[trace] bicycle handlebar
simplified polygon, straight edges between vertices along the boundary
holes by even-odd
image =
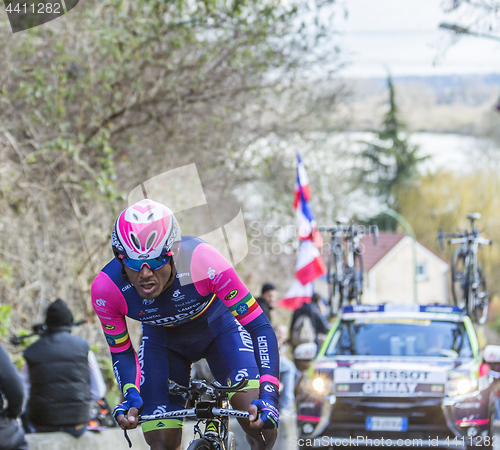
[[[476,237],[469,235],[469,236],[452,239],[450,239],[449,243],[453,245],[457,244],[461,244],[470,241],[470,242],[474,242],[480,245],[492,245],[492,240],[485,239],[480,237]]]
[[[449,242],[451,244],[461,244],[469,241],[477,243],[481,245],[491,245],[493,241],[478,236],[479,232],[475,229],[474,233],[469,233],[466,229],[466,231],[462,233],[458,232],[452,233],[445,233],[439,228],[438,235],[438,241],[442,249],[444,249],[444,238],[451,238]]]
[[[467,217],[471,222],[471,231],[467,230],[467,229],[462,232],[447,233],[443,232],[442,228],[439,228],[438,233],[438,237],[437,239],[442,249],[444,250],[444,238],[451,238],[449,242],[451,244],[461,244],[467,242],[474,242],[480,245],[491,245],[493,241],[480,237],[479,234],[485,230],[480,230],[474,227],[474,221],[481,218],[481,214],[477,213],[468,213]]]
[[[330,232],[333,237],[336,232],[348,233],[347,238],[352,238],[361,235],[365,234],[365,226],[354,227],[354,225],[345,226],[337,225],[335,226],[321,226],[317,227],[317,231],[323,231]],[[369,227],[373,235],[374,244],[377,244],[379,234],[379,230],[377,225],[373,225]]]
[[[197,415],[196,408],[191,408],[175,411],[150,415],[140,415],[139,423],[151,420],[161,420],[169,418],[179,418],[183,417],[194,418],[198,417]],[[214,416],[241,418],[249,418],[249,413],[245,411],[229,409],[221,408],[212,408],[211,411]]]
[[[192,396],[194,394],[201,394],[199,395],[207,394],[211,396],[215,396],[222,393],[229,393],[236,392],[248,385],[248,380],[245,376],[240,382],[233,386],[224,386],[214,380],[210,385],[204,380],[193,379],[188,387],[181,386],[174,381],[169,379],[168,382],[170,392],[174,395]]]

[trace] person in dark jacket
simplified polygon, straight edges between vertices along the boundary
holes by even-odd
[[[329,332],[329,324],[325,317],[322,313],[319,304],[321,300],[320,294],[314,293],[311,298],[311,303],[304,303],[301,307],[294,311],[290,328],[290,335],[293,334],[294,325],[297,319],[302,315],[308,315],[311,319],[314,330],[316,336],[315,343],[320,347],[323,341],[323,337]]]
[[[24,390],[22,380],[9,356],[4,348],[0,344],[0,399],[5,400],[0,403],[0,450],[27,450],[27,445],[23,429],[18,418],[23,410],[24,400]]]
[[[89,354],[89,345],[84,339],[70,334],[73,321],[73,315],[63,300],[57,299],[47,310],[45,322],[47,329],[40,339],[25,350],[24,355],[29,369],[30,397],[28,403],[28,416],[31,423],[37,432],[64,431],[69,433],[76,437],[81,436],[86,430],[86,426],[89,420],[91,395],[90,389]]]
[[[271,312],[277,299],[276,287],[270,283],[264,283],[261,289],[261,296],[256,299],[257,302],[269,320],[272,324],[271,317]]]

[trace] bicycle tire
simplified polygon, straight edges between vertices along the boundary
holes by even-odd
[[[477,270],[478,276],[478,280],[473,283],[478,285],[474,290],[474,295],[472,296],[473,304],[473,313],[472,319],[479,324],[483,325],[486,321],[488,313],[489,303],[489,295],[487,291],[487,287],[484,272],[481,266],[478,266]]]
[[[338,312],[341,306],[341,293],[339,288],[339,284],[335,282],[332,287],[332,298],[330,311],[330,315],[331,317],[337,315]]]
[[[337,267],[339,266],[343,268],[343,253],[339,254],[335,250],[333,255],[335,271],[333,278],[332,292],[331,309],[331,316],[336,315],[341,307],[344,306],[343,303],[344,302],[342,288],[342,279],[338,278],[341,276],[343,279],[343,274],[339,274]]]
[[[361,253],[357,253],[355,250],[353,257],[354,258],[353,279],[353,298],[356,304],[359,305],[361,304],[361,297],[363,293],[363,261]]]
[[[334,309],[333,304],[335,292],[334,293],[335,287],[335,278],[334,274],[332,270],[333,264],[333,257],[334,259],[333,252],[334,254],[333,246],[330,247],[330,252],[327,265],[327,273],[328,295],[328,313],[331,318],[334,314]]]
[[[473,280],[474,276],[473,271],[470,266],[466,274],[466,282],[464,292],[465,290],[467,313],[472,320],[475,321],[475,310],[474,312],[475,304],[475,292],[473,288]]]
[[[456,248],[454,252],[452,257],[451,280],[451,284],[452,298],[455,305],[463,308],[468,308],[467,302],[466,285],[465,258],[465,254],[464,256],[460,248]]]
[[[187,449],[188,450],[210,450],[211,448],[210,442],[203,438],[202,438],[194,440],[190,443]]]
[[[229,432],[228,435],[228,440],[226,450],[236,450],[236,440],[233,432]]]

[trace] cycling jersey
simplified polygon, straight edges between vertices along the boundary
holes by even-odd
[[[187,360],[194,361],[205,355],[195,352],[187,346],[206,340],[205,348],[212,359],[212,366],[217,366],[217,356],[224,345],[229,352],[223,337],[225,332],[240,335],[240,344],[234,339],[232,351],[236,355],[242,345],[246,348],[246,354],[252,356],[253,362],[240,360],[238,364],[258,365],[261,383],[268,381],[278,385],[279,367],[279,357],[276,339],[270,323],[253,297],[239,278],[231,264],[214,248],[198,238],[183,236],[178,254],[174,258],[177,272],[175,280],[171,287],[152,300],[141,298],[133,286],[122,278],[122,266],[115,258],[98,275],[92,284],[92,300],[94,308],[101,322],[106,339],[111,351],[116,378],[122,390],[131,384],[139,388],[141,384],[141,364],[151,366],[152,361],[139,361],[130,341],[124,316],[141,321],[145,337],[156,342],[163,339],[172,343],[165,346],[169,352]],[[235,368],[221,362],[221,367],[229,366],[225,372],[221,371],[218,378],[225,376],[233,379]],[[187,335],[191,337],[188,345],[173,347],[176,340],[187,342]],[[209,349],[209,343],[213,340],[218,342],[217,349]],[[244,339],[244,331],[249,333],[251,339]],[[207,335],[207,328],[212,329]],[[240,327],[235,324],[236,318]],[[153,330],[158,327],[158,332]]]

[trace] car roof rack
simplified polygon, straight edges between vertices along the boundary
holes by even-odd
[[[385,303],[386,304],[374,305],[353,305],[342,308],[341,313],[359,313],[382,312],[416,312],[414,313],[422,312],[445,313],[464,314],[463,310],[453,305],[435,303],[433,304],[421,305],[413,303],[409,304]]]

